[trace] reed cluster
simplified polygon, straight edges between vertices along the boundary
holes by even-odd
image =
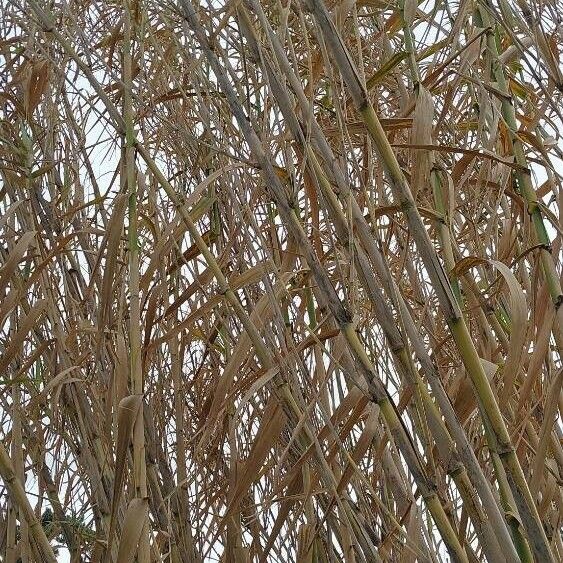
[[[410,0],[234,0],[194,4],[192,0],[0,1],[0,561],[279,562],[554,562],[563,560],[563,314],[561,285],[563,74],[559,54],[563,41],[558,2]]]

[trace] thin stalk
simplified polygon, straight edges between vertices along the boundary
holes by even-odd
[[[498,480],[500,500],[505,512],[505,517],[508,523],[514,544],[521,561],[528,563],[532,563],[534,559],[529,546],[522,533],[519,519],[514,512],[515,503],[509,487],[507,485],[505,477]],[[491,452],[491,458],[493,466],[495,470],[495,474],[503,476],[504,470],[500,458],[495,452]]]
[[[22,433],[21,417],[20,410],[22,408],[20,384],[16,383],[12,387],[13,413],[12,440],[11,445],[12,457],[16,474],[22,483],[25,482]],[[30,550],[28,525],[24,517],[24,513],[22,507],[18,512],[20,524],[19,531],[20,535],[18,543],[20,550],[19,560],[23,563],[28,563],[30,560]]]
[[[430,151],[430,180],[437,212],[441,218],[437,221],[437,231],[443,250],[444,261],[451,285],[460,307],[463,306],[459,281],[453,272],[455,263],[453,247],[441,182],[436,166],[434,151]],[[403,23],[403,31],[405,39],[405,47],[409,55],[411,74],[414,86],[415,97],[418,103],[421,79],[417,61],[413,53],[414,39],[411,27],[405,20],[404,3],[401,7]],[[514,519],[510,519],[509,524],[514,543],[521,560],[527,560],[529,550],[520,528],[510,525]],[[508,484],[504,470],[494,463],[498,483],[501,490],[508,490]],[[510,505],[509,513],[516,509]],[[507,500],[502,504],[506,507]]]
[[[563,345],[563,308],[559,305],[563,304],[563,292],[552,252],[552,244],[545,225],[540,203],[532,182],[529,164],[526,157],[523,144],[518,135],[518,127],[516,116],[515,107],[504,71],[503,64],[500,59],[494,32],[492,28],[488,27],[486,35],[487,49],[490,54],[492,71],[499,90],[503,95],[501,99],[501,112],[508,129],[510,146],[516,162],[521,167],[516,172],[518,188],[525,200],[537,241],[541,245],[539,249],[542,268],[553,304],[556,310],[557,328],[555,336],[559,346]],[[478,3],[476,15],[477,24],[491,26],[487,3]]]
[[[138,235],[137,191],[135,159],[135,135],[132,96],[132,28],[131,7],[127,5],[125,11],[123,50],[123,111],[125,131],[125,170],[127,191],[129,200],[128,214],[129,224],[128,232],[129,252],[129,289],[130,301],[129,324],[129,346],[130,376],[132,393],[142,398],[144,394],[144,383],[141,353],[141,322],[139,285],[140,263],[140,246]],[[133,466],[135,498],[148,499],[146,464],[143,400],[140,405],[133,429]],[[140,563],[148,563],[150,555],[148,517],[144,512],[143,520],[137,524],[142,528],[137,554]]]

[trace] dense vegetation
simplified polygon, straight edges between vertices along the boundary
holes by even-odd
[[[195,6],[191,0],[66,1],[0,0],[0,557],[2,561],[278,561],[283,562],[562,561],[563,471],[563,317],[561,280],[562,126],[561,6],[555,1],[496,0],[216,1]]]

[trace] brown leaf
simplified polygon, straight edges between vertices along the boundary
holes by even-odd
[[[147,499],[135,498],[129,504],[125,515],[117,559],[117,563],[133,563],[135,560],[135,556],[143,528],[143,523],[145,522],[148,508],[148,503]]]

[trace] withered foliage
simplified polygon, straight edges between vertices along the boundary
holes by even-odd
[[[561,3],[517,0],[428,1],[222,0],[194,5],[191,0],[60,1],[0,0],[0,561],[34,561],[307,562],[562,561],[563,316],[561,280],[562,130]]]

